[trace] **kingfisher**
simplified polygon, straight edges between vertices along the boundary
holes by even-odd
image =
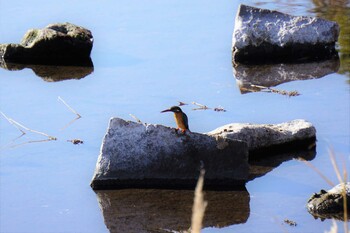
[[[184,133],[188,130],[189,130],[188,122],[188,118],[186,114],[182,111],[180,107],[176,106],[172,106],[171,108],[161,111],[161,113],[168,112],[172,112],[174,113],[174,117],[177,125],[176,131],[179,129],[181,129],[182,133]]]

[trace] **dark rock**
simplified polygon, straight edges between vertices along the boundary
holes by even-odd
[[[240,5],[236,18],[232,44],[233,60],[234,63],[255,63],[278,62],[301,60],[310,60],[330,58],[336,55],[335,44],[338,38],[339,32],[339,28],[338,23],[318,18],[301,16],[293,16],[275,11],[267,10],[244,5]]]
[[[113,190],[97,191],[97,198],[106,226],[110,232],[125,232],[129,233],[158,232],[182,232],[190,227],[194,194],[193,190],[183,190],[128,189],[124,190]],[[203,227],[223,227],[230,226],[234,224],[241,224],[246,222],[250,213],[250,208],[249,206],[250,198],[249,194],[244,187],[242,190],[228,191],[205,191],[204,197],[208,204],[203,222]]]
[[[322,190],[318,193],[313,194],[308,201],[307,206],[308,210],[315,218],[319,218],[324,219],[333,218],[341,220],[344,220],[344,198],[343,194],[345,194],[347,203],[348,217],[350,212],[350,182],[347,183],[339,184],[333,188],[327,191],[326,190]]]
[[[38,64],[64,64],[64,65],[84,62],[90,59],[90,55],[93,44],[93,37],[90,31],[82,27],[74,25],[70,23],[60,23],[56,24],[51,24],[42,29],[31,29],[25,34],[20,44],[0,44],[0,56],[7,62]]]

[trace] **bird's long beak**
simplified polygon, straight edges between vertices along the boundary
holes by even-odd
[[[170,109],[166,109],[166,110],[161,111],[161,113],[168,112],[172,111]]]

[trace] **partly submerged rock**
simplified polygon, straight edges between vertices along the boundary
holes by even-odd
[[[248,150],[252,152],[269,148],[277,148],[292,144],[295,149],[297,144],[306,147],[315,140],[316,131],[312,124],[303,120],[297,120],[281,124],[275,125],[233,124],[221,127],[207,134],[202,134],[191,132],[177,133],[174,129],[160,125],[135,123],[118,118],[112,118],[102,144],[91,185],[93,189],[129,188],[135,187],[148,188],[194,188],[197,180],[199,170],[202,165],[206,170],[205,183],[206,189],[226,189],[243,184],[249,179]]]
[[[339,35],[339,28],[338,23],[318,18],[301,16],[293,16],[272,10],[262,9],[244,5],[240,5],[236,18],[232,41],[233,63],[264,63],[268,61],[275,61],[279,62],[286,61],[291,61],[301,59],[309,59],[311,60],[321,58],[331,57],[337,54],[334,47]]]
[[[316,136],[316,129],[310,122],[300,119],[278,124],[263,124],[241,123],[235,123],[226,125],[218,128],[208,133],[208,135],[220,137],[225,139],[242,140],[248,144],[249,151],[257,151],[267,149],[278,149],[284,147],[293,146],[295,149],[297,144],[298,145],[306,147],[315,142]]]
[[[206,171],[205,180],[205,187],[210,188],[218,188],[222,189],[244,184],[248,177],[248,149],[246,143],[238,140],[230,140],[198,133],[186,132],[186,134],[178,133],[172,128],[159,125],[135,123],[118,118],[111,118],[108,130],[104,138],[91,185],[93,189],[129,188],[133,187],[150,188],[188,188],[193,189],[196,184],[200,168],[203,165]]]
[[[0,55],[4,60],[8,62],[36,64],[70,64],[81,63],[89,59],[93,44],[93,36],[89,30],[79,26],[69,23],[58,23],[56,24],[51,24],[42,29],[31,29],[25,34],[20,44],[0,44]]]
[[[344,220],[344,193],[346,197],[347,208],[348,212],[348,217],[350,212],[350,182],[345,183],[339,184],[328,191],[322,190],[318,193],[313,194],[308,201],[307,206],[309,212],[316,218],[326,219],[327,218],[333,218],[337,219]]]

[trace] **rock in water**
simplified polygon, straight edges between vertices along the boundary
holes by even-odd
[[[295,148],[299,144],[304,147],[311,143],[315,142],[316,136],[316,130],[314,126],[309,122],[304,120],[299,119],[279,124],[262,124],[240,123],[235,123],[226,125],[218,128],[208,133],[208,135],[216,136],[227,139],[238,140],[242,140],[248,144],[249,151],[256,151],[260,150],[284,147],[288,147],[290,145]]]
[[[335,46],[339,33],[339,28],[338,23],[318,18],[301,16],[293,16],[275,11],[267,10],[244,5],[240,5],[236,18],[232,41],[233,63],[258,63],[270,61],[293,61],[299,59],[307,59],[312,60],[322,58],[328,58],[336,55]]]
[[[322,190],[318,193],[313,194],[308,201],[307,206],[309,212],[316,218],[326,219],[327,218],[333,218],[337,219],[344,220],[344,198],[343,194],[345,194],[347,202],[347,209],[349,214],[350,208],[350,182],[339,184],[328,191]]]
[[[90,55],[93,44],[93,37],[90,31],[82,27],[69,23],[59,23],[55,24],[51,24],[42,29],[31,29],[25,34],[20,44],[0,44],[0,57],[7,62],[39,64],[70,64],[92,66]]]
[[[203,165],[206,171],[205,180],[205,186],[208,188],[227,188],[244,184],[248,177],[248,148],[246,143],[238,140],[233,140],[191,132],[184,134],[180,132],[176,133],[174,129],[160,125],[136,123],[117,118],[111,118],[108,130],[104,138],[91,185],[93,189],[132,188],[188,188],[193,189],[196,184],[200,168]]]

